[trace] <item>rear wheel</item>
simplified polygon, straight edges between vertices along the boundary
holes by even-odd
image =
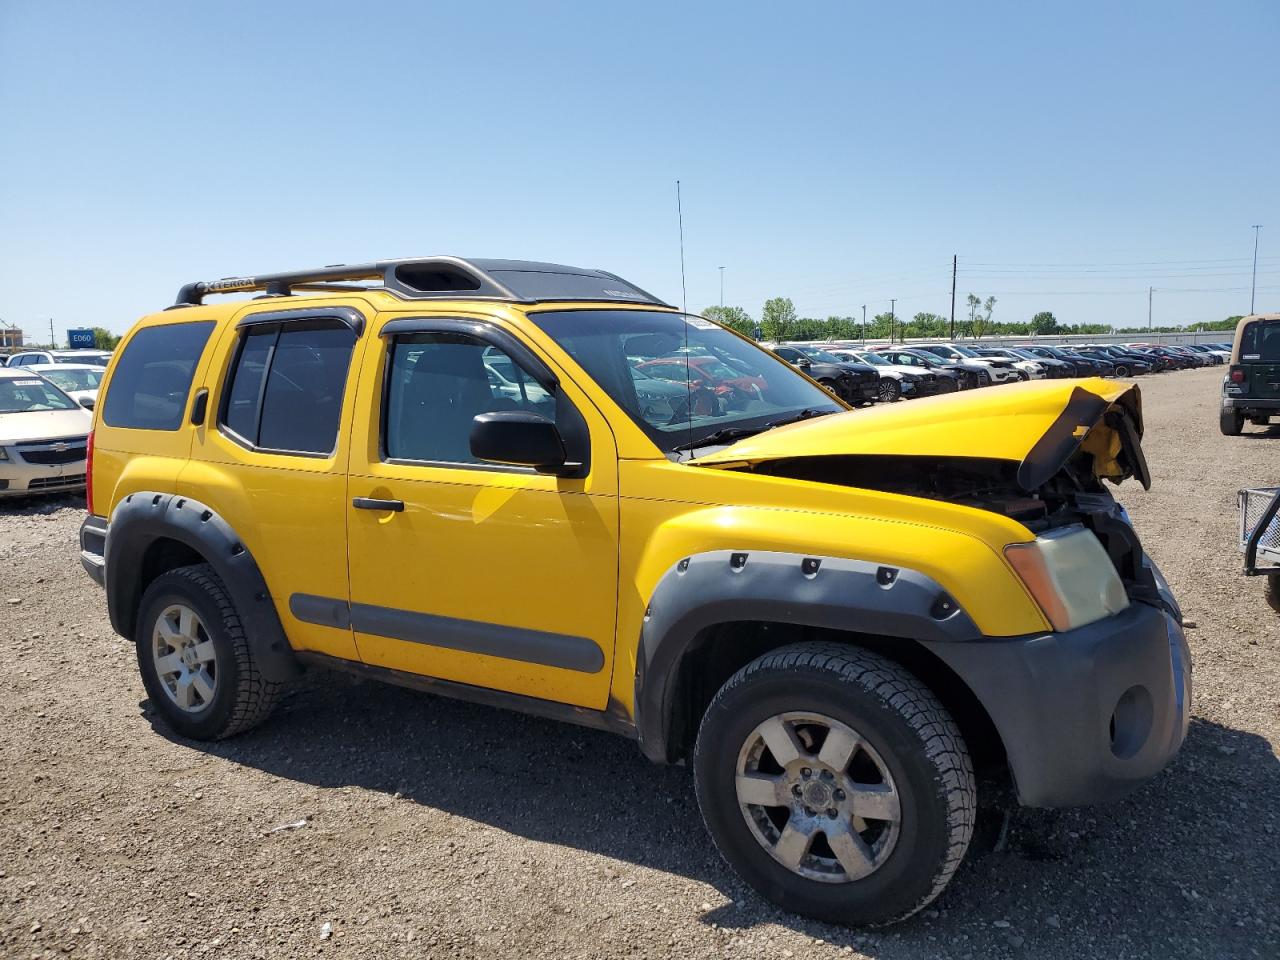
[[[262,679],[239,617],[223,583],[208,564],[171,570],[152,581],[142,597],[135,637],[140,672],[151,703],[173,729],[183,736],[199,740],[217,740],[249,729],[267,718],[283,686]]]
[[[760,657],[734,675],[720,690],[701,722],[694,757],[696,790],[705,822],[723,857],[756,890],[787,910],[833,922],[878,924],[901,920],[925,906],[943,890],[964,855],[973,831],[976,792],[969,754],[954,722],[930,691],[905,669],[871,652],[839,644],[807,643],[785,647]]]
[[[901,387],[898,381],[889,377],[885,377],[880,379],[877,390],[877,401],[883,403],[893,402],[897,400],[901,397]]]
[[[1124,364],[1116,364],[1114,371],[1114,377],[1125,378],[1130,376],[1131,372],[1130,368]]]
[[[1241,434],[1243,429],[1244,418],[1241,413],[1229,407],[1224,406],[1220,412],[1220,429],[1222,434],[1226,436],[1237,436]]]

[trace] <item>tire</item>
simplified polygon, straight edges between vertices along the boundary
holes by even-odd
[[[1125,378],[1129,377],[1131,372],[1127,365],[1119,364],[1115,367],[1113,375],[1118,378]]]
[[[902,667],[870,651],[835,643],[801,643],[767,653],[735,673],[718,692],[701,721],[694,757],[696,791],[704,820],[723,858],[750,885],[781,908],[825,921],[854,924],[888,924],[912,915],[940,895],[964,856],[975,826],[976,788],[969,754],[955,723],[929,689]],[[837,744],[857,744],[843,762],[824,763],[820,756],[842,726]],[[797,752],[783,765],[763,738],[768,729],[774,742]],[[764,792],[763,802],[740,801],[739,782]],[[793,839],[802,833],[810,837],[797,854]],[[854,819],[862,809],[861,828]]]
[[[958,392],[960,388],[956,381],[949,378],[942,378],[940,377],[938,381],[938,393],[941,394]]]
[[[898,381],[890,377],[884,377],[880,379],[877,389],[877,396],[876,401],[880,403],[891,403],[901,398],[901,387]]]
[[[843,399],[836,386],[835,382],[829,379],[819,379],[817,382],[830,393],[838,398]]]
[[[1244,417],[1240,412],[1224,406],[1220,411],[1220,431],[1225,436],[1239,436],[1243,431]]]
[[[269,715],[284,685],[262,679],[239,617],[222,581],[208,564],[173,569],[154,579],[142,596],[135,638],[139,668],[150,702],[171,728],[184,737],[197,740],[218,740],[243,732],[262,722]],[[163,670],[171,665],[176,672]]]

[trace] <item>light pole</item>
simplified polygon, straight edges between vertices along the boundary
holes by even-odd
[[[1149,286],[1148,297],[1148,328],[1149,334],[1152,330],[1152,297],[1154,288]]]
[[[862,327],[861,325],[862,344],[865,349],[866,343],[866,337],[865,333],[866,321],[866,313],[867,307],[864,303],[862,306]]]
[[[896,297],[891,300],[890,331],[889,343],[892,345],[893,341],[896,323],[896,313],[895,309],[896,303]]]
[[[720,305],[723,310],[724,304],[724,274],[725,266],[719,266],[720,278]]]
[[[1255,232],[1255,248],[1253,258],[1253,277],[1251,285],[1251,300],[1250,315],[1254,314],[1255,308],[1256,280],[1256,274],[1258,247],[1258,239],[1261,225],[1251,225]]]

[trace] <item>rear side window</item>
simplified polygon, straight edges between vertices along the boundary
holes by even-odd
[[[277,452],[319,455],[332,454],[336,443],[345,385],[355,340],[354,330],[339,321],[311,320],[251,326],[244,331],[226,389],[219,423],[236,439],[250,447]]]
[[[115,427],[172,431],[177,429],[182,419],[195,368],[214,327],[211,321],[149,327],[139,331],[129,340],[110,380],[102,416],[106,424]]]

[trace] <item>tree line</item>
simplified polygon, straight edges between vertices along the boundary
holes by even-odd
[[[935,338],[952,336],[950,319],[933,313],[920,312],[909,318],[884,312],[868,318],[864,324],[860,317],[831,315],[824,319],[798,316],[792,299],[777,296],[765,302],[758,322],[741,306],[711,306],[702,311],[703,316],[717,321],[747,336],[769,341],[850,340],[856,339],[895,340],[906,338]],[[970,292],[966,300],[967,316],[955,320],[955,337],[1069,335],[1076,334],[1173,333],[1197,331],[1234,330],[1240,315],[1221,320],[1200,322],[1186,326],[1116,327],[1106,324],[1063,324],[1049,311],[1040,311],[1026,321],[993,321],[992,316],[997,300],[993,295],[983,299]]]

